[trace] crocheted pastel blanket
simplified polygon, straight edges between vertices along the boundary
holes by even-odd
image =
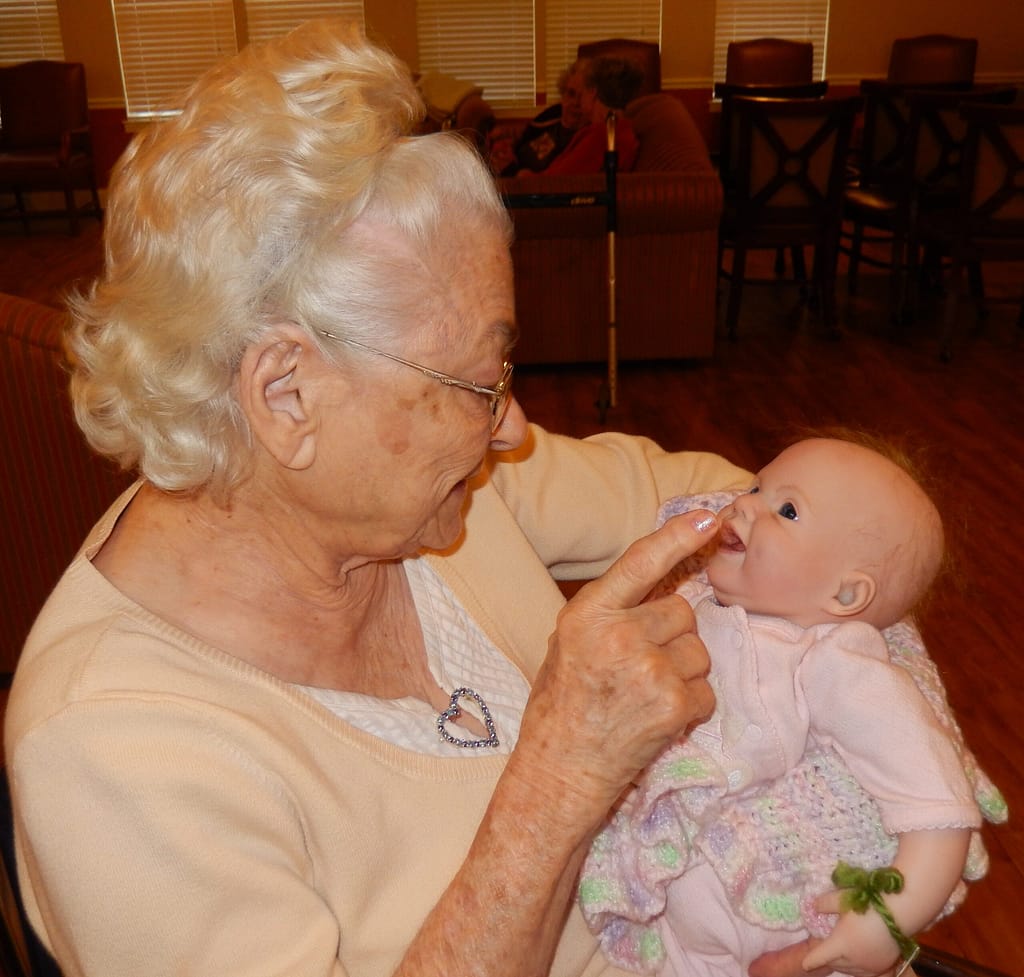
[[[726,799],[726,782],[717,761],[688,741],[672,745],[652,766],[594,842],[581,874],[578,899],[590,929],[597,935],[607,959],[622,968],[642,973],[656,973],[666,957],[656,924],[665,907],[667,885],[699,859],[712,865],[740,918],[770,929],[801,930],[824,936],[836,919],[817,913],[812,905],[817,896],[833,887],[829,876],[839,860],[870,869],[892,864],[898,841],[884,830],[878,808],[832,749],[812,752],[778,781]],[[1006,801],[976,762],[949,707],[944,686],[916,628],[906,621],[884,631],[892,661],[908,670],[954,743],[984,819],[1001,824],[1008,816]],[[671,516],[700,507],[719,511],[736,493],[674,497],[660,508],[658,525]],[[989,861],[979,832],[973,830],[963,880],[972,881],[985,876]],[[700,555],[677,568],[661,586],[674,591],[683,578],[703,573]],[[941,915],[952,912],[966,896],[966,884],[961,880]]]

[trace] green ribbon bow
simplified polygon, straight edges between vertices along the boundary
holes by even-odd
[[[904,877],[896,867],[885,867],[870,871],[840,861],[832,874],[832,881],[836,888],[842,890],[841,911],[853,911],[862,915],[872,908],[880,915],[890,934],[898,945],[901,954],[908,963],[916,957],[920,948],[916,942],[902,932],[883,898],[885,894],[899,893],[904,888]]]

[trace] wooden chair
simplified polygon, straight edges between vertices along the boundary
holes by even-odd
[[[84,66],[79,63],[39,60],[0,68],[0,191],[13,193],[18,216],[28,234],[30,219],[37,216],[67,216],[72,234],[78,232],[80,214],[88,213],[101,220],[102,212],[97,189],[90,135]],[[57,190],[64,194],[64,210],[32,211],[26,207],[25,192]],[[88,190],[89,200],[81,206],[76,203],[75,190]]]
[[[0,455],[0,509],[5,517],[4,545],[0,549],[0,619],[5,623],[0,635],[0,680],[9,680],[34,619],[93,524],[133,478],[91,451],[73,419],[62,349],[66,325],[63,312],[14,296],[0,293],[0,419],[4,448]]]
[[[732,110],[732,99],[739,97],[780,98],[822,98],[828,93],[828,81],[788,85],[716,83],[713,96],[720,100],[718,148],[713,158],[717,166],[725,195],[731,194],[735,181],[737,136],[735,116]],[[795,277],[801,281],[807,280],[802,249],[793,247],[791,257]],[[777,249],[775,263],[775,273],[778,278],[785,275],[785,249]]]
[[[813,44],[809,42],[772,38],[758,38],[750,40],[730,42],[727,48],[725,82],[729,84],[787,86],[809,84],[813,79]]]
[[[910,110],[907,149],[908,158],[906,195],[907,199],[906,283],[905,308],[908,318],[916,315],[920,264],[923,258],[937,279],[941,274],[940,253],[935,249],[930,255],[922,255],[921,223],[934,213],[953,213],[957,207],[963,178],[962,156],[966,135],[966,121],[960,109],[967,104],[1011,104],[1017,95],[1015,87],[972,88],[969,92],[918,90],[907,93]],[[983,292],[979,268],[974,266],[977,273],[971,276],[976,293],[980,296]]]
[[[968,86],[973,85],[978,44],[977,39],[938,34],[895,39],[892,43],[887,78],[889,82],[906,85],[923,85]]]
[[[845,160],[860,100],[857,96],[838,99],[781,99],[737,98],[732,102],[737,121],[738,147],[734,192],[726,200],[721,229],[722,248],[734,251],[730,279],[727,315],[729,338],[735,338],[744,283],[747,251],[758,249],[803,248],[810,245],[814,250],[813,278],[825,331],[836,334],[835,281]]]
[[[813,46],[811,42],[768,37],[730,42],[727,48],[725,82],[715,85],[715,97],[721,99],[721,112],[719,120],[717,161],[725,190],[729,192],[732,148],[735,144],[735,132],[728,99],[733,96],[788,98],[822,97],[827,91],[827,82],[813,83]],[[780,249],[776,257],[775,270],[779,277],[785,273],[785,255]],[[795,258],[796,274],[802,274],[802,264]]]
[[[578,46],[577,55],[580,58],[594,59],[602,57],[624,58],[634,62],[643,74],[643,80],[637,93],[636,97],[657,93],[661,91],[661,78],[660,49],[657,43],[633,39],[615,38],[611,39],[583,43]]]
[[[1000,103],[1014,100],[1015,88],[992,86],[981,88],[915,87],[869,79],[860,82],[864,103],[862,140],[856,173],[844,192],[844,216],[850,222],[848,284],[851,295],[857,291],[860,263],[888,268],[890,318],[895,325],[912,316],[916,308],[916,289],[919,256],[917,224],[922,212],[955,205],[960,177],[960,151],[966,130],[958,111],[965,99]],[[883,243],[889,250],[887,262],[865,254],[864,243]]]
[[[9,783],[5,767],[0,763],[0,904],[2,908],[2,925],[0,929],[0,972],[7,977],[61,977],[61,971],[31,928],[26,915],[17,879],[14,846],[14,832]]]
[[[717,160],[724,190],[728,193],[733,185],[736,162],[737,133],[736,122],[732,108],[733,100],[737,98],[807,99],[824,97],[828,91],[828,81],[787,85],[717,83],[714,87],[714,97],[720,100],[720,119]]]
[[[848,253],[848,288],[851,295],[858,291],[860,262],[889,269],[889,314],[897,322],[902,315],[902,275],[905,259],[908,212],[901,204],[907,181],[907,147],[909,135],[909,107],[905,86],[883,81],[865,80],[859,85],[864,102],[861,142],[844,195],[844,215],[851,225]],[[883,262],[864,253],[864,243],[882,243],[889,248],[888,262]]]
[[[965,291],[965,273],[987,260],[1024,262],[1024,106],[965,102],[960,110],[966,124],[959,203],[955,210],[929,216],[921,229],[926,239],[945,243],[951,256],[951,272],[945,308],[940,355],[946,362],[951,358],[960,303]],[[1024,287],[1019,294],[1007,300],[1020,303],[1017,327],[1024,331],[1024,291]],[[983,290],[976,287],[974,293],[979,318],[983,313],[986,300]]]

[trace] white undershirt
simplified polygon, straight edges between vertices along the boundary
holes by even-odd
[[[464,748],[449,744],[439,736],[436,725],[438,713],[430,704],[418,698],[384,699],[359,693],[305,686],[297,686],[351,725],[393,744],[420,753],[442,757],[487,755],[510,752],[518,738],[520,722],[529,694],[529,686],[520,672],[490,641],[427,561],[413,558],[403,563],[422,631],[429,671],[440,687],[449,693],[464,686],[479,694],[490,711],[498,741],[497,747]],[[460,707],[482,719],[473,700],[462,698]],[[449,727],[454,734],[469,740],[476,737],[463,727]]]

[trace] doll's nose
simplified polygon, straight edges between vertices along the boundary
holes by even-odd
[[[733,510],[738,517],[747,520],[752,518],[756,510],[758,503],[758,498],[757,494],[748,492],[740,496],[733,502],[732,506]]]

